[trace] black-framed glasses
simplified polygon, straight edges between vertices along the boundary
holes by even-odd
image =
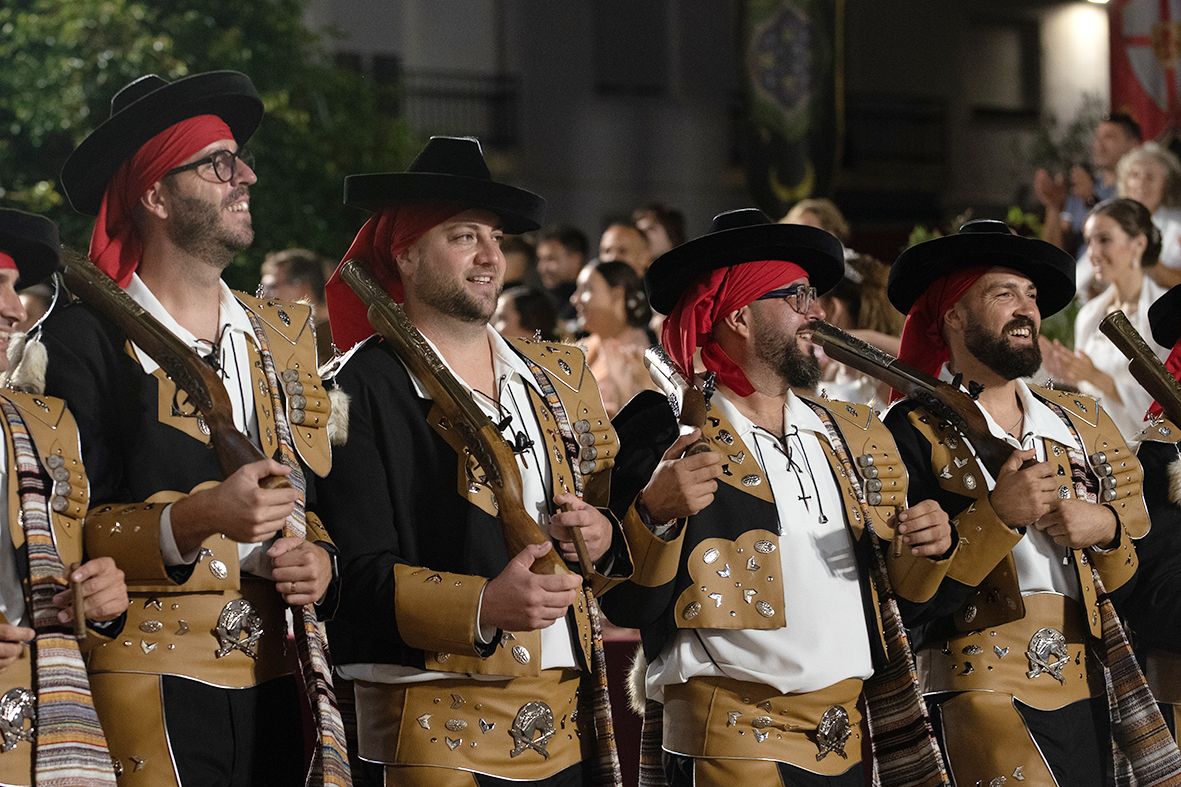
[[[231,182],[236,175],[237,165],[240,161],[253,170],[255,161],[252,151],[242,147],[238,151],[220,150],[214,152],[208,156],[193,162],[173,168],[165,173],[164,177],[191,170],[196,170],[207,165],[211,167],[214,175],[218,181],[225,183]]]
[[[815,287],[804,284],[795,284],[788,287],[769,291],[761,296],[756,300],[783,299],[797,312],[802,315],[808,314],[817,297],[817,291]]]

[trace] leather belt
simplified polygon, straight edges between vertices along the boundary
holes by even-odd
[[[272,581],[243,576],[240,591],[166,594],[132,594],[122,635],[91,650],[87,657],[90,672],[132,672],[175,675],[226,688],[245,688],[295,671],[295,650],[287,647],[285,606]]]
[[[539,676],[496,680],[452,679],[406,684],[353,681],[356,700],[359,753],[363,759],[389,765],[433,766],[481,773],[509,780],[532,781],[544,779],[592,755],[593,737],[588,727],[592,714],[589,707],[579,713],[579,673],[572,670],[543,670]]]
[[[840,775],[861,761],[862,715],[857,705],[862,693],[863,681],[848,679],[813,692],[784,695],[764,684],[713,676],[692,678],[685,683],[666,686],[664,690],[664,749],[687,756],[772,760],[786,762],[808,771],[828,776]]]
[[[1089,634],[1082,605],[1067,596],[1051,593],[1036,593],[1024,596],[1025,616],[1018,620],[965,633],[919,651],[916,659],[923,693],[990,691],[1010,695],[1028,705],[1043,710],[1054,710],[1080,700],[1100,695],[1105,689],[1099,661],[1088,654],[1087,642]]]

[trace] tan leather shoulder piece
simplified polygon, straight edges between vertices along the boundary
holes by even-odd
[[[427,651],[451,653],[459,655],[479,655],[475,645],[477,618],[482,591],[488,580],[479,576],[456,574],[397,563],[394,567],[395,583],[395,600],[393,613],[403,640],[412,647]]]
[[[722,475],[719,480],[737,490],[756,497],[763,501],[773,503],[774,499],[770,486],[765,474],[756,459],[734,427],[718,407],[708,407],[706,421],[702,428],[702,434],[713,450],[723,456]]]
[[[1035,394],[1044,400],[1060,407],[1067,415],[1081,440],[1089,469],[1099,477],[1101,485],[1098,502],[1107,505],[1118,516],[1121,527],[1134,539],[1142,538],[1149,531],[1150,523],[1143,495],[1143,468],[1132,453],[1114,421],[1089,397],[1038,387],[1031,387]]]
[[[0,394],[16,408],[21,415],[43,468],[53,483],[48,500],[59,551],[67,564],[81,556],[82,521],[89,506],[90,487],[81,458],[80,438],[74,418],[61,399],[38,394],[30,394],[4,389]],[[23,533],[13,512],[19,508],[19,495],[10,494],[10,526],[16,545],[23,543]],[[5,424],[6,439],[11,447],[11,437]]]
[[[256,298],[236,291],[237,299],[259,318],[265,329],[279,385],[283,387],[284,406],[297,452],[306,465],[318,476],[324,477],[331,468],[331,453],[327,428],[332,405],[318,371],[317,352],[310,306]]]
[[[595,505],[606,505],[609,495],[609,470],[613,467],[619,448],[618,438],[604,407],[597,382],[587,366],[585,355],[579,347],[567,344],[519,339],[511,339],[510,344],[515,350],[540,367],[553,384],[555,392],[574,430],[580,435],[591,435],[593,452],[584,450],[579,460],[579,469],[583,477],[585,499]],[[539,402],[534,400],[534,406],[542,420],[544,432],[548,413],[540,412]]]
[[[1171,444],[1181,443],[1181,428],[1168,419],[1161,420],[1148,423],[1136,438],[1136,443],[1141,444],[1145,442],[1157,442]]]
[[[681,593],[674,605],[675,623],[680,628],[758,629],[765,630],[782,628],[787,625],[783,601],[782,578],[778,576],[781,563],[778,553],[780,536],[769,531],[756,529],[742,534],[734,541],[718,538],[705,539],[696,546],[687,561],[689,573],[693,581]]]
[[[876,515],[873,524],[878,535],[885,540],[891,540],[893,536],[891,525],[893,517],[906,501],[908,477],[906,469],[891,433],[868,406],[840,401],[817,401],[801,396],[810,406],[823,408],[832,418],[839,431],[870,510]]]

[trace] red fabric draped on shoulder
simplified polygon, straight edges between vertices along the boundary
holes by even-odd
[[[107,186],[97,216],[90,243],[89,258],[122,287],[127,287],[142,255],[142,242],[134,223],[133,210],[135,204],[151,185],[162,178],[165,173],[214,142],[234,139],[231,129],[220,117],[213,115],[199,115],[174,124],[144,143],[134,155],[120,166]]]
[[[705,368],[715,373],[719,382],[724,384],[740,396],[748,396],[755,390],[743,372],[714,339],[713,330],[716,322],[726,315],[751,303],[767,292],[808,277],[806,271],[795,263],[774,260],[741,263],[737,265],[715,269],[699,279],[685,291],[663,324],[662,343],[672,360],[688,375],[692,376],[694,352],[700,347]]]
[[[367,308],[340,276],[340,269],[344,262],[353,259],[363,261],[376,280],[396,302],[403,302],[404,295],[395,260],[429,230],[465,209],[461,206],[452,204],[424,203],[388,207],[366,220],[326,285],[326,298],[333,341],[341,352],[346,352],[359,342],[372,335],[374,331],[367,318]]]

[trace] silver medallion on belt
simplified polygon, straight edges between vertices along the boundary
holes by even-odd
[[[1044,627],[1037,630],[1031,638],[1026,654],[1030,665],[1027,678],[1034,679],[1045,673],[1064,684],[1063,668],[1070,662],[1066,642],[1063,634],[1055,628]]]
[[[227,603],[219,615],[217,625],[213,632],[218,640],[219,646],[215,654],[217,658],[222,658],[234,650],[238,650],[253,659],[257,659],[257,644],[264,631],[259,616],[247,599],[236,599]]]
[[[819,750],[816,756],[818,762],[830,753],[835,753],[844,759],[848,759],[845,750],[846,743],[852,732],[849,714],[845,708],[839,705],[834,705],[827,709],[822,716],[817,729],[816,740]]]
[[[514,747],[510,753],[510,757],[514,758],[529,750],[533,750],[545,759],[550,758],[546,746],[555,733],[555,723],[552,709],[544,702],[535,700],[527,703],[518,710],[510,729],[510,733],[514,741]]]
[[[0,733],[2,740],[0,751],[7,752],[15,748],[20,741],[33,742],[35,738],[35,697],[31,691],[18,687],[10,690],[0,697]]]

